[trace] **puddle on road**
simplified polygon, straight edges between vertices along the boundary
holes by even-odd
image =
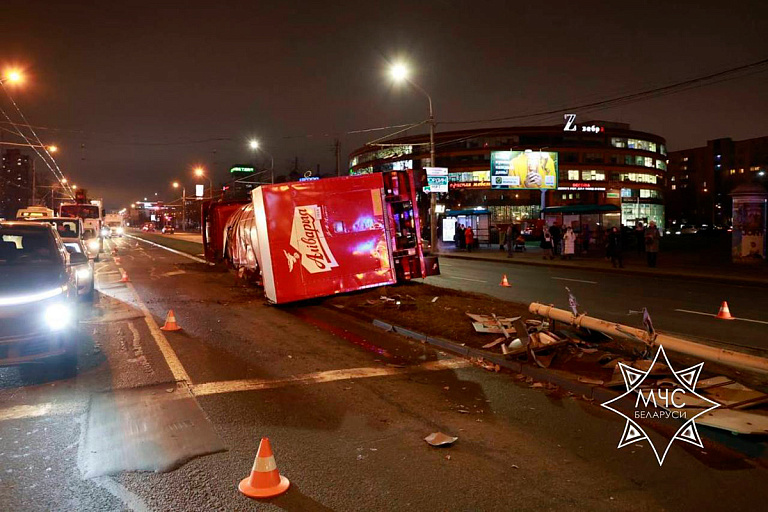
[[[114,474],[123,471],[143,471],[166,472],[177,468],[193,458],[222,451],[226,449],[192,395],[186,387],[177,387],[174,382],[162,385],[97,394],[92,397],[86,424],[84,441],[80,447],[80,469],[85,479]]]

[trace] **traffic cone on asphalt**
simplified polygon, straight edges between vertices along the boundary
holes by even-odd
[[[123,269],[121,269],[122,276],[119,282],[124,283],[130,282],[130,280],[128,276],[126,271]]]
[[[176,323],[176,319],[173,310],[169,310],[166,318],[165,323],[160,329],[166,331],[176,331],[181,330],[181,327]]]
[[[727,320],[731,320],[735,319],[730,313],[728,305],[726,301],[723,301],[721,305],[718,313],[716,316],[717,318]]]
[[[280,495],[286,491],[290,484],[289,480],[285,477],[279,474],[268,438],[264,437],[261,440],[250,476],[243,479],[238,486],[239,491],[247,496],[254,498],[269,498]]]
[[[511,286],[508,281],[506,274],[503,274],[502,281],[501,279],[500,286],[505,287],[509,287]]]

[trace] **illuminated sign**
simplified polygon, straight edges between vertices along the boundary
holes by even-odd
[[[428,188],[430,193],[448,193],[448,184],[449,180],[448,175],[448,168],[426,167],[425,170],[427,177]]]
[[[556,189],[558,180],[558,152],[525,150],[527,151],[491,151],[491,188],[496,189]]]
[[[460,188],[491,188],[491,174],[489,169],[485,171],[472,171],[457,173],[453,173],[449,174],[449,188],[453,189]]]
[[[589,183],[573,183],[569,186],[563,187],[558,187],[557,190],[566,191],[580,190],[593,191],[605,191],[605,187],[601,187],[595,186]]]
[[[583,125],[579,127],[576,123],[576,114],[564,114],[565,123],[563,131],[568,132],[575,132],[580,131],[584,133],[602,133],[606,130],[604,127],[596,125]]]
[[[255,172],[255,168],[250,166],[234,166],[230,168],[230,173],[237,174],[241,173],[246,174],[252,174]]]
[[[196,184],[195,187],[195,193],[196,197],[203,197],[204,195],[204,185],[200,184]]]
[[[316,181],[320,179],[320,177],[318,176],[304,176],[306,177],[302,177],[297,181],[301,182],[312,181]]]

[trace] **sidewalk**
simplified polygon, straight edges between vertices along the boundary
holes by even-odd
[[[506,251],[500,251],[498,247],[474,249],[471,253],[448,246],[442,246],[439,254],[440,258],[452,258],[469,260],[503,262],[511,264],[528,265],[575,269],[592,270],[642,276],[683,278],[742,285],[768,285],[768,266],[765,262],[753,264],[718,263],[715,259],[708,264],[690,260],[706,258],[694,257],[689,253],[671,252],[659,252],[657,268],[648,268],[644,253],[639,254],[634,251],[626,251],[623,255],[624,268],[613,268],[610,261],[606,260],[599,252],[591,252],[586,255],[574,255],[572,260],[563,260],[558,257],[554,260],[544,259],[544,252],[537,244],[529,243],[525,252],[516,252],[512,258],[508,258]]]

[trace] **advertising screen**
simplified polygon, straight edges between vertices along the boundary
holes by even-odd
[[[496,151],[491,153],[491,188],[496,189],[556,189],[558,181],[558,152],[536,151]]]

